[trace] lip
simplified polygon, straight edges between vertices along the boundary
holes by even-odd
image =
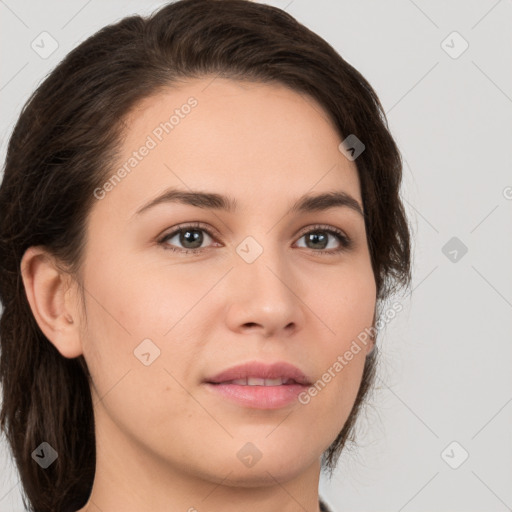
[[[241,406],[256,409],[276,409],[285,407],[297,401],[297,396],[311,385],[311,381],[299,368],[286,362],[278,362],[270,364],[255,361],[235,366],[223,371],[214,376],[205,379],[204,384],[209,391]],[[247,378],[252,377],[266,379],[275,379],[280,378],[294,381],[286,384],[266,386],[260,385],[250,386],[230,383],[230,381]]]
[[[306,386],[311,385],[310,379],[297,367],[284,361],[281,361],[270,364],[256,361],[252,361],[229,368],[211,377],[206,378],[204,382],[216,384],[243,378],[252,377],[267,379],[274,379],[279,378],[288,379],[292,379],[298,384]]]

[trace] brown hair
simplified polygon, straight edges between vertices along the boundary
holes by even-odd
[[[20,261],[28,246],[44,245],[73,276],[78,277],[85,242],[84,235],[89,213],[95,201],[93,191],[110,175],[125,128],[123,119],[143,99],[184,79],[209,76],[278,83],[316,99],[331,117],[342,138],[354,133],[367,147],[356,161],[361,186],[368,243],[377,289],[377,305],[399,287],[410,284],[410,234],[399,192],[402,170],[401,156],[388,129],[382,106],[370,84],[325,41],[279,8],[244,0],[180,0],[167,5],[146,18],[135,15],[105,27],[72,50],[45,79],[25,104],[9,141],[0,193],[0,299],[4,309],[0,322],[0,381],[3,393],[0,424],[11,447],[30,509],[39,512],[73,511],[85,505],[91,490],[95,472],[95,443],[93,411],[89,385],[90,377],[83,355],[74,359],[64,358],[40,331],[28,303],[20,274]],[[367,356],[360,389],[347,422],[324,456],[322,468],[332,470],[347,440],[353,440],[355,418],[374,380],[377,348]],[[43,471],[30,455],[45,440],[62,456]]]

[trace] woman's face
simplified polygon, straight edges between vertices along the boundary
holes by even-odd
[[[125,122],[128,129],[117,165],[108,176],[111,182],[95,192],[97,198],[89,217],[83,274],[87,318],[80,343],[92,377],[99,464],[107,456],[129,452],[137,464],[157,463],[159,467],[219,483],[227,476],[234,485],[258,485],[287,479],[318,465],[321,456],[342,429],[355,400],[370,345],[364,346],[338,372],[333,369],[362,331],[372,325],[376,293],[363,216],[353,205],[291,209],[303,197],[336,192],[350,196],[362,208],[362,197],[355,162],[348,160],[337,147],[342,140],[317,102],[279,85],[247,83],[211,78],[195,80],[143,101]],[[331,379],[314,395],[297,395],[296,387],[267,382],[268,388],[205,383],[224,370],[248,362],[271,364],[284,361],[298,368],[313,384],[331,369]],[[147,204],[170,190],[223,196],[230,209],[222,208],[219,199],[162,200],[151,206]],[[339,231],[351,241],[348,247],[332,231]],[[237,399],[226,396],[230,390],[247,396]]]

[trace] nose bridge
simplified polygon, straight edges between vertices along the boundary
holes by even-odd
[[[237,264],[241,279],[250,281],[252,287],[256,287],[265,290],[269,294],[287,296],[290,292],[287,276],[289,277],[291,273],[291,269],[286,259],[284,247],[279,246],[278,242],[273,242],[271,234],[264,235],[260,234],[257,239],[253,236],[247,236],[236,248],[236,252],[238,256],[242,261]]]
[[[291,324],[301,324],[301,303],[293,287],[297,283],[292,274],[292,269],[286,257],[285,248],[280,246],[277,242],[272,242],[271,234],[261,235],[247,236],[236,248],[236,257],[240,259],[235,266],[233,278],[237,289],[235,293],[236,303],[231,304],[231,312],[230,321],[238,328],[246,324],[257,324],[269,332],[285,328]]]

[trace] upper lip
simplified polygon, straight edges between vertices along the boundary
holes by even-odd
[[[267,379],[274,379],[278,378],[287,379],[291,379],[300,384],[305,385],[311,385],[310,379],[297,367],[289,363],[282,361],[271,364],[255,361],[231,367],[211,377],[206,378],[204,382],[213,383],[220,383],[237,379],[252,377]]]

